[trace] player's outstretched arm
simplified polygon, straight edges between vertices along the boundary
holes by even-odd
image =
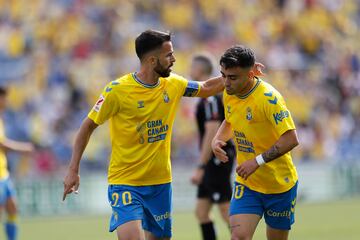
[[[91,120],[90,118],[86,118],[81,125],[79,130],[76,136],[74,145],[71,159],[66,175],[64,179],[64,185],[63,202],[65,199],[67,194],[77,191],[80,183],[79,168],[81,158],[84,151],[87,145],[89,140],[92,133],[98,125]]]
[[[197,95],[197,97],[207,98],[207,97],[215,95],[218,93],[222,92],[224,89],[224,78],[222,78],[221,76],[219,77],[212,78],[203,82],[200,82],[200,89]]]
[[[221,125],[216,134],[212,142],[211,146],[214,153],[217,158],[223,162],[227,162],[229,160],[227,155],[226,151],[223,150],[222,147],[226,146],[227,143],[226,142],[231,139],[233,133],[232,132],[231,124],[224,120]]]
[[[31,153],[34,149],[34,147],[32,143],[28,142],[21,142],[8,139],[4,139],[1,143],[0,141],[0,147],[6,151],[13,151],[23,153]]]
[[[270,149],[259,155],[255,158],[244,162],[236,168],[237,174],[243,178],[246,179],[262,165],[272,161],[280,157],[290,151],[299,144],[298,138],[297,137],[296,130],[289,130],[283,134],[278,140]]]
[[[200,83],[200,89],[198,94],[197,95],[198,97],[207,98],[207,97],[215,95],[223,91],[225,85],[224,80],[225,79],[220,76],[218,77],[212,78]],[[256,62],[253,69],[255,76],[259,77],[265,75],[262,71],[262,69],[266,67],[263,64]]]

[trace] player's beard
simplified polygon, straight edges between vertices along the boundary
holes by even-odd
[[[234,95],[234,91],[231,89],[229,89],[225,88],[227,94],[230,95]]]
[[[171,69],[169,68],[171,68],[173,64],[172,63],[169,67],[165,68],[161,65],[159,59],[157,59],[157,64],[155,68],[154,69],[155,72],[161,76],[159,77],[164,77],[162,78],[169,77],[170,75]]]
[[[229,88],[225,87],[226,93],[229,95],[234,95],[234,91],[230,86]]]

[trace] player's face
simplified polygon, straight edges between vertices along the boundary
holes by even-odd
[[[155,64],[154,71],[162,77],[167,77],[170,75],[171,69],[171,68],[176,60],[173,54],[173,49],[172,44],[169,40],[169,42],[164,42],[162,46],[157,55]]]
[[[221,67],[221,72],[222,76],[225,80],[225,87],[227,94],[231,95],[238,94],[243,94],[246,90],[250,81],[254,76],[252,71],[248,69],[243,69],[239,67],[227,68],[227,69],[222,66]]]
[[[203,67],[201,63],[202,62],[196,61],[192,61],[190,72],[190,78],[195,81],[200,81],[200,80],[204,74]]]

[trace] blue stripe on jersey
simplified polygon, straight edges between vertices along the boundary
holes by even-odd
[[[184,93],[183,96],[189,97],[193,97],[198,93],[199,89],[199,83],[194,81],[188,81],[188,83]]]
[[[254,87],[246,94],[242,96],[238,96],[239,98],[244,99],[246,98],[257,88],[261,81],[256,77],[255,77],[257,81]]]
[[[141,85],[147,88],[154,88],[158,86],[160,82],[160,80],[156,83],[152,85],[150,84],[143,83],[137,76],[137,74],[136,76],[137,72],[133,73],[132,72],[132,76],[135,81]]]

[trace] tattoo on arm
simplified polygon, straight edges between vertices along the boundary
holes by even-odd
[[[262,154],[262,156],[264,160],[266,163],[271,161],[283,155],[283,153],[281,153],[279,147],[277,145],[273,145],[270,149]]]

